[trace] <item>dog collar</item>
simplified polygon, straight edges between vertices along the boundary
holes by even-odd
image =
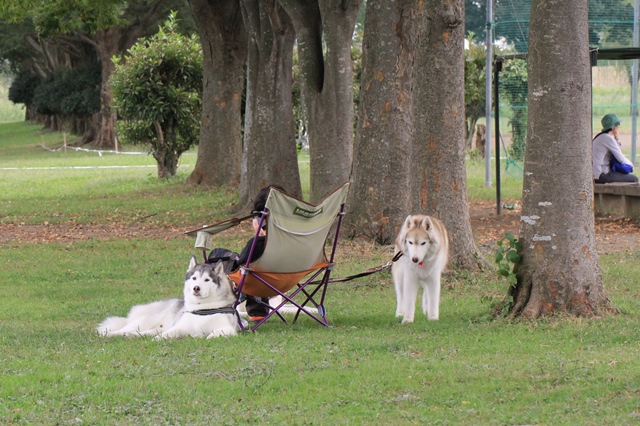
[[[233,306],[227,306],[227,307],[211,309],[204,309],[191,311],[187,311],[187,312],[195,315],[204,316],[218,314],[233,314],[237,313]]]

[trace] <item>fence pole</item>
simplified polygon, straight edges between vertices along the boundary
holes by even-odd
[[[486,11],[486,74],[485,94],[486,98],[485,109],[485,125],[486,129],[485,144],[485,187],[491,187],[491,125],[492,95],[492,68],[493,56],[492,45],[493,23],[493,10],[492,6],[493,0],[487,0]],[[500,154],[496,151],[496,155]],[[470,130],[475,132],[475,129]]]
[[[632,163],[636,164],[637,127],[638,113],[638,58],[632,60],[632,95],[631,104],[632,102],[631,110],[632,132],[631,155],[631,159]],[[640,33],[638,24],[640,12],[640,0],[635,0],[634,5],[633,40],[633,47],[638,47]]]

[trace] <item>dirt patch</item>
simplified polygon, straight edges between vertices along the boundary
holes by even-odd
[[[517,236],[519,228],[521,211],[519,207],[514,210],[501,209],[501,215],[496,215],[496,206],[494,202],[473,202],[470,207],[470,218],[474,236],[478,245],[483,248],[495,251],[497,240],[503,237],[506,232],[510,232]],[[600,254],[636,249],[640,248],[640,221],[631,219],[616,219],[607,216],[603,217],[596,217],[595,223],[597,248]]]
[[[94,239],[97,240],[137,238],[155,238],[167,240],[186,237],[182,233],[197,226],[160,225],[152,223],[127,223],[93,224],[69,222],[53,224],[0,223],[0,244],[29,242],[30,243],[64,243]],[[502,209],[501,214],[497,216],[495,202],[473,202],[470,207],[470,219],[475,239],[480,248],[489,251],[495,251],[496,247],[495,242],[509,232],[517,235],[520,222],[520,209],[512,210]],[[598,249],[601,254],[640,248],[640,221],[627,219],[615,219],[608,217],[597,217],[595,226]]]
[[[94,239],[99,240],[137,238],[150,238],[169,239],[182,237],[185,230],[172,226],[160,226],[154,225],[117,223],[105,224],[96,224],[66,222],[55,224],[30,224],[18,223],[0,224],[0,244],[15,243],[64,243]]]

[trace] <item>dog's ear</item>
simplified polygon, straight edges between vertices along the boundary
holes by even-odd
[[[412,229],[414,225],[412,216],[410,215],[405,219],[404,228],[407,230]]]
[[[192,256],[189,263],[188,270],[187,268],[187,273],[188,273],[194,270],[197,265],[197,264],[195,256]]]
[[[224,273],[224,266],[222,261],[218,261],[214,269],[214,273],[217,275],[223,275]]]
[[[421,224],[421,227],[428,231],[432,230],[433,228],[433,224],[429,216],[425,216]]]

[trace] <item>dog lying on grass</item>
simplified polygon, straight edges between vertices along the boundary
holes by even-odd
[[[236,335],[240,329],[236,310],[233,306],[236,300],[235,285],[224,272],[222,264],[197,264],[195,257],[191,257],[184,284],[184,298],[163,300],[133,307],[126,317],[109,317],[99,324],[97,331],[100,335],[108,337],[121,336],[127,337],[154,336],[154,340],[189,336],[210,338]]]

